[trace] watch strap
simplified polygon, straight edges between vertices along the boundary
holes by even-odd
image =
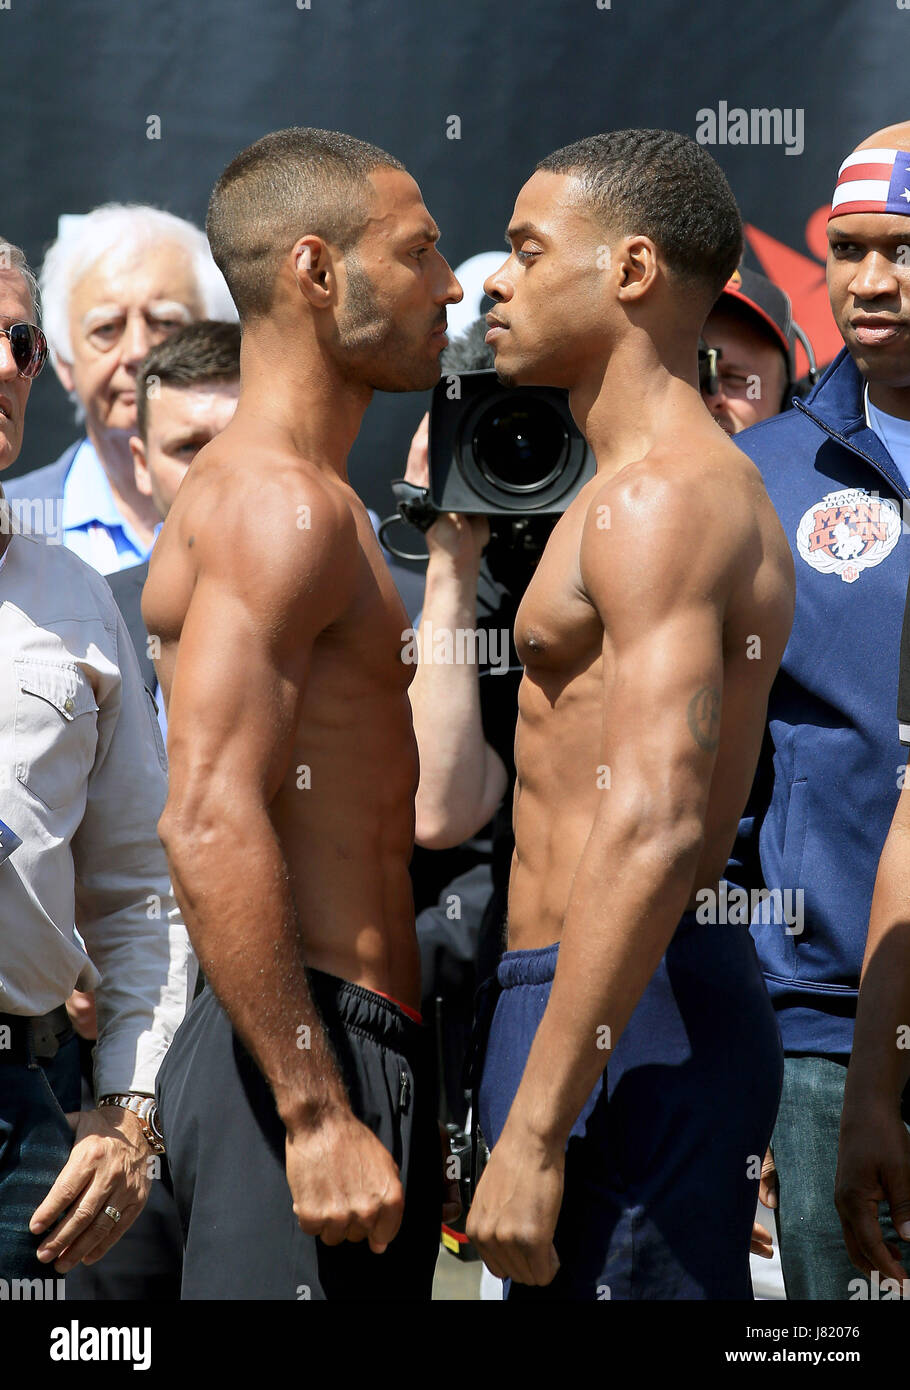
[[[137,1116],[149,1145],[156,1154],[163,1154],[165,1150],[163,1138],[157,1124],[157,1104],[154,1097],[133,1093],[103,1095],[97,1102],[97,1107],[117,1106],[130,1111]]]

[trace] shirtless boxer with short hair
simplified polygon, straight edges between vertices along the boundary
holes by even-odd
[[[461,289],[435,245],[439,234],[413,179],[391,155],[342,134],[297,128],[265,136],[229,164],[213,192],[206,225],[214,256],[235,299],[242,323],[241,396],[231,424],[195,458],[156,544],[142,606],[148,630],[160,638],[159,674],[169,718],[170,792],[159,828],[191,936],[208,983],[175,1041],[161,1079],[161,1113],[186,1239],[184,1297],[260,1298],[429,1297],[439,1231],[439,1144],[419,1017],[419,964],[409,872],[418,766],[407,689],[414,672],[400,656],[408,621],[363,505],[347,480],[347,458],[374,390],[426,390],[438,379],[448,304],[460,301]]]
[[[699,890],[718,890],[760,751],[768,692],[788,637],[795,580],[789,546],[754,465],[717,429],[700,398],[696,371],[698,331],[741,254],[741,225],[735,201],[717,164],[692,141],[671,131],[620,131],[581,141],[544,160],[519,194],[507,236],[512,253],[484,287],[496,303],[488,318],[497,372],[507,383],[567,387],[574,418],[596,452],[597,472],[558,521],[518,611],[514,636],[525,666],[516,741],[515,850],[510,883],[508,933],[480,1091],[480,1124],[493,1152],[477,1192],[467,1228],[493,1273],[512,1280],[508,1296],[589,1299],[750,1297],[749,1248],[760,1173],[777,1106],[782,1062],[776,1025],[746,925],[698,920]]]

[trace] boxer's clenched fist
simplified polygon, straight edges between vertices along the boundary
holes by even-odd
[[[306,1234],[320,1237],[328,1246],[367,1239],[373,1253],[382,1253],[399,1231],[404,1211],[404,1194],[396,1163],[382,1143],[349,1110],[339,1109],[327,1112],[317,1123],[288,1132],[286,1144],[286,1173],[298,1222]]]

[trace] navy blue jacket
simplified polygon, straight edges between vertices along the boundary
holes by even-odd
[[[752,930],[787,1052],[844,1054],[850,1052],[859,976],[878,861],[896,805],[906,754],[898,739],[897,694],[901,626],[910,572],[910,550],[900,524],[908,488],[880,439],[865,425],[862,376],[844,348],[804,403],[737,436],[735,441],[757,465],[792,547],[796,572],[796,606],[793,630],[769,699],[768,726],[758,772],[726,877],[746,888],[803,890],[803,931],[789,931],[775,912],[752,913]]]

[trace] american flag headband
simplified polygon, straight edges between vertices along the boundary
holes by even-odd
[[[857,151],[847,157],[841,165],[828,220],[843,215],[872,212],[910,215],[910,152],[895,149],[869,148]]]

